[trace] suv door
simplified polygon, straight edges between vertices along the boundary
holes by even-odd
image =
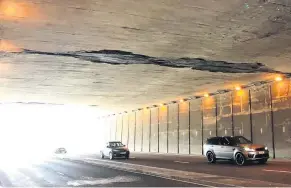
[[[221,137],[214,137],[210,139],[209,138],[208,145],[209,149],[213,151],[216,157],[217,158],[221,158],[221,147],[220,149],[221,145]]]
[[[223,158],[230,159],[234,158],[233,157],[233,153],[235,149],[231,144],[231,140],[230,139],[232,138],[227,137],[223,137],[221,141],[222,141],[221,152],[223,153],[221,154]]]

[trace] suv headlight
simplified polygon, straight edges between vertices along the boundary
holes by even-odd
[[[246,147],[244,149],[245,151],[252,152],[256,150]]]

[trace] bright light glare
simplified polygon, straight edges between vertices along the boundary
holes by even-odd
[[[236,86],[235,88],[238,92],[239,90],[240,92],[241,88],[240,86]]]
[[[27,1],[21,0],[1,0],[0,3],[0,18],[5,19],[11,20],[22,19],[29,20],[36,19],[40,19],[41,17],[41,15],[39,9],[36,4]]]
[[[0,167],[19,167],[34,163],[40,163],[54,156],[54,151],[60,147],[65,147],[70,155],[86,153],[96,153],[100,147],[104,142],[104,128],[102,122],[97,121],[98,113],[90,108],[83,108],[71,106],[22,105],[10,104],[8,105],[0,105],[1,123],[1,130],[0,145],[1,149],[0,162]]]
[[[210,94],[206,93],[205,92],[204,97],[209,97],[209,95]]]
[[[282,77],[281,76],[277,76],[275,79],[275,81],[282,81]]]
[[[11,42],[6,40],[0,40],[0,53],[1,51],[4,52],[19,52],[22,50],[16,46]]]

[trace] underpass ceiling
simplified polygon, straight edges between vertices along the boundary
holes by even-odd
[[[89,0],[58,0],[0,0],[0,11],[0,49],[1,53],[0,66],[0,93],[1,101],[32,101],[65,104],[77,104],[96,105],[102,108],[114,111],[126,110],[180,98],[202,92],[209,92],[224,88],[234,84],[246,84],[253,81],[265,79],[273,73],[286,73],[291,72],[289,64],[291,37],[290,29],[291,17],[290,13],[291,0],[231,0],[195,0],[171,0],[163,1],[149,0],[145,1],[125,0],[114,1],[102,0],[97,1]]]

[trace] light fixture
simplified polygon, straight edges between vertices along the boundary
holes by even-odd
[[[235,89],[235,90],[240,91],[241,89],[241,87],[240,86],[236,86]]]
[[[275,79],[275,81],[282,81],[282,77],[281,76],[277,76]]]

